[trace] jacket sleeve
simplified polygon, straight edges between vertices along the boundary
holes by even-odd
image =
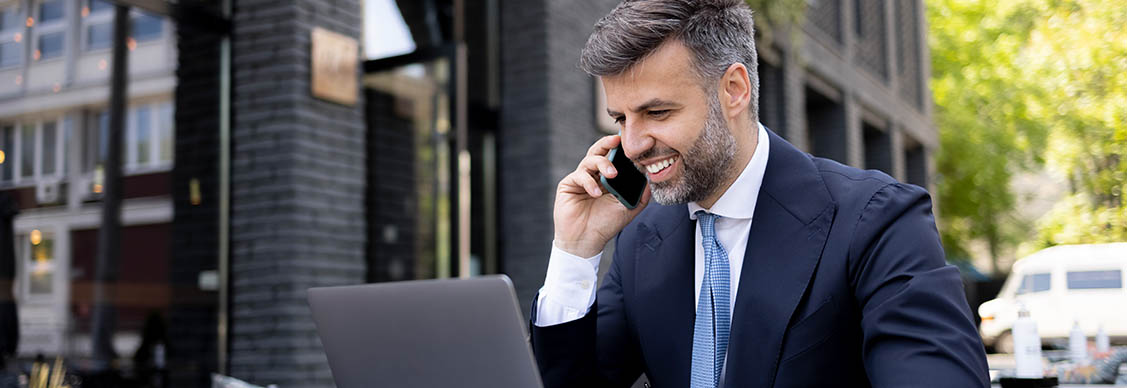
[[[866,372],[875,387],[909,386],[918,387],[989,387],[989,380],[984,348],[976,329],[964,293],[959,271],[946,263],[932,214],[930,198],[922,188],[894,182],[883,187],[874,194],[858,219],[849,253],[849,277],[855,300],[862,313],[863,357]]]
[[[593,314],[590,310],[585,316],[577,320],[551,326],[539,327],[530,323],[531,341],[545,388],[568,387],[628,387],[641,375],[642,365],[638,343],[627,321],[624,300],[621,263],[624,259],[620,253],[627,248],[615,250],[614,258],[597,295]],[[535,298],[532,311],[536,313]]]

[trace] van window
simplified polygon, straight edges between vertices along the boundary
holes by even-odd
[[[1046,291],[1050,289],[1050,282],[1051,278],[1049,273],[1040,273],[1038,274],[1030,274],[1024,276],[1017,291],[1017,295],[1029,293]]]
[[[1087,271],[1067,272],[1067,289],[1115,289],[1122,288],[1122,274],[1120,270]]]

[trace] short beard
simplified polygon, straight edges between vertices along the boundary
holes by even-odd
[[[701,201],[714,193],[726,178],[733,174],[729,170],[737,150],[736,142],[723,117],[723,112],[717,96],[713,95],[710,99],[708,116],[701,134],[687,153],[682,154],[680,158],[684,170],[681,176],[672,180],[657,183],[651,182],[652,198],[661,205],[670,205]]]

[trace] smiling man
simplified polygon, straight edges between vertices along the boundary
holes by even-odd
[[[900,183],[880,172],[863,171],[803,153],[758,123],[758,84],[751,12],[741,0],[637,0],[624,2],[596,24],[579,61],[584,70],[603,79],[609,114],[621,125],[621,136],[608,136],[593,144],[575,171],[559,182],[554,209],[555,236],[546,281],[533,305],[532,342],[545,384],[550,387],[627,387],[644,372],[656,387],[964,387],[989,386],[984,349],[975,329],[956,268],[945,264],[927,193],[919,187]],[[640,205],[631,211],[600,189],[598,175],[614,178],[618,173],[605,155],[619,145],[650,181]],[[593,288],[603,247],[616,237],[614,260],[600,289]]]

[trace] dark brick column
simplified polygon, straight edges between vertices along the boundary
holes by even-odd
[[[365,129],[362,94],[353,108],[313,98],[310,91],[310,29],[318,26],[359,40],[363,23],[360,0],[241,0],[235,2],[233,18],[233,79],[231,259],[231,375],[260,384],[274,383],[284,387],[332,387],[333,382],[307,306],[306,291],[309,287],[361,283],[365,275]]]
[[[217,311],[218,291],[199,289],[198,282],[200,272],[217,270],[219,206],[218,196],[220,64],[219,50],[222,31],[218,26],[196,17],[200,13],[218,11],[199,7],[177,15],[177,35],[178,65],[176,72],[178,80],[175,95],[175,157],[171,186],[174,214],[170,239],[170,262],[168,278],[172,287],[172,302],[167,315],[169,349],[168,353],[170,385],[176,387],[210,386],[209,373],[217,371]],[[198,182],[199,202],[194,204],[191,195],[193,179]]]
[[[500,209],[501,270],[512,278],[526,316],[532,299],[543,282],[553,234],[552,208],[556,183],[575,167],[589,146],[602,134],[596,129],[594,119],[594,80],[577,68],[579,54],[595,22],[618,3],[614,0],[551,1],[547,0],[502,0],[501,5],[501,84],[502,100],[499,143]]]

